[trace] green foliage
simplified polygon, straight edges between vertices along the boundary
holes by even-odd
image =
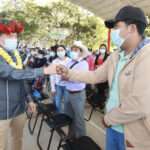
[[[64,0],[56,1],[50,1],[47,5],[43,6],[40,6],[35,3],[34,0],[9,0],[1,9],[0,18],[16,20],[16,21],[23,22],[24,27],[24,31],[23,32],[19,37],[20,41],[25,41],[25,43],[30,44],[36,46],[40,45],[48,47],[59,43],[67,45],[67,44],[71,44],[76,40],[80,40],[88,47],[95,49],[99,49],[99,45],[103,43],[107,45],[108,30],[104,25],[102,20],[94,15],[89,13],[86,11],[84,11],[78,7]],[[63,39],[51,39],[50,36],[51,32],[53,28],[59,28],[66,29],[70,32],[69,33],[66,38],[67,39],[61,40]],[[150,27],[148,27],[145,32],[146,35],[150,36]],[[110,48],[114,48],[112,44]]]

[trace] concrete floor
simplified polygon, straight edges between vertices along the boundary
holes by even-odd
[[[103,115],[103,114],[97,111],[95,112],[94,112],[90,121],[86,121],[87,135],[91,137],[102,149],[103,150],[105,149],[105,130],[101,122],[101,118]],[[41,118],[39,118],[35,131],[33,135],[30,135],[28,128],[28,119],[26,122],[24,130],[23,143],[23,149],[21,150],[38,150],[39,148],[37,147],[36,140],[40,123]],[[41,135],[40,138],[40,142],[43,149],[43,150],[47,150],[47,146],[50,134],[50,129],[44,122],[42,129]],[[50,149],[51,150],[56,150],[60,139],[57,133],[55,132],[53,137],[52,142]],[[87,104],[86,103],[85,110],[85,117],[88,117],[89,113],[91,109],[91,107]],[[10,142],[9,142],[8,143],[8,150],[11,150],[10,146]],[[66,131],[67,131],[67,128],[63,129]],[[32,122],[34,122],[33,120]],[[9,138],[8,140],[9,141]]]

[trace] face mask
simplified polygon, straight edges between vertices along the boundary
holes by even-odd
[[[58,57],[60,58],[64,58],[65,54],[65,52],[57,52]]]
[[[5,39],[5,43],[4,48],[9,51],[14,51],[17,47],[17,39]]]
[[[40,59],[44,58],[40,55],[37,57]]]
[[[100,53],[103,54],[107,51],[104,49],[100,49]]]
[[[92,55],[91,54],[91,52],[88,52],[88,56]]]
[[[34,55],[35,53],[36,52],[31,52],[31,55]]]
[[[27,57],[30,57],[30,54],[27,54]]]
[[[55,53],[54,52],[50,52],[50,56],[53,57],[55,56]]]
[[[72,60],[77,60],[78,58],[78,53],[74,52],[72,52],[71,51],[70,56]]]
[[[124,38],[120,37],[120,31],[124,30],[127,26],[121,29],[113,30],[111,34],[112,43],[116,46],[119,47],[121,47],[125,40],[128,36],[128,34],[126,38]]]

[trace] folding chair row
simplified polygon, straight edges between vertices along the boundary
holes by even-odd
[[[53,115],[53,113],[51,113],[57,109],[55,105],[54,107],[54,104],[45,104],[41,103],[38,101],[36,101],[37,105],[37,119],[40,113],[41,115],[42,113],[42,117],[39,130],[38,133],[37,140],[37,144],[40,150],[44,149],[41,146],[39,140],[40,142],[40,137],[43,124],[44,121],[48,126],[49,126],[51,130],[50,131],[50,136],[47,148],[47,150],[51,149],[50,148],[51,143],[53,135],[53,134],[55,130],[53,126],[49,120],[50,119],[54,120],[57,126],[60,128],[70,125],[72,122],[72,120],[68,115],[64,114],[59,114]],[[36,118],[35,123],[32,131],[32,135],[33,134],[35,127],[35,125],[37,121],[37,120]]]
[[[72,141],[70,141],[62,129],[62,127],[66,126],[67,125],[71,124],[71,118],[64,114],[63,115],[61,114],[54,116],[53,116],[47,112],[48,111],[44,109],[41,104],[39,104],[39,108],[40,106],[42,110],[43,108],[44,114],[45,112],[46,119],[42,118],[42,121],[44,121],[50,126],[52,130],[51,135],[49,141],[49,145],[50,145],[54,130],[55,131],[56,131],[60,137],[60,141],[58,146],[57,149],[58,150],[61,148],[64,150],[101,150],[101,149],[90,137],[86,136],[81,137],[76,140]],[[47,147],[50,148],[50,147],[51,146]],[[63,143],[65,144],[62,144]]]

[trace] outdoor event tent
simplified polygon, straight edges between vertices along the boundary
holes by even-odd
[[[114,18],[117,13],[120,9],[121,8],[128,5],[132,6],[139,7],[144,11],[146,16],[150,16],[150,0],[67,0],[89,11],[98,16],[102,19],[105,20]],[[108,35],[108,52],[110,48],[110,37],[111,31],[109,28]]]
[[[147,16],[149,15],[150,17],[150,0],[67,0],[70,1],[72,3],[73,3],[83,8],[84,8],[98,16],[104,20],[113,18],[120,8],[124,7],[122,6],[130,5],[142,8]]]

